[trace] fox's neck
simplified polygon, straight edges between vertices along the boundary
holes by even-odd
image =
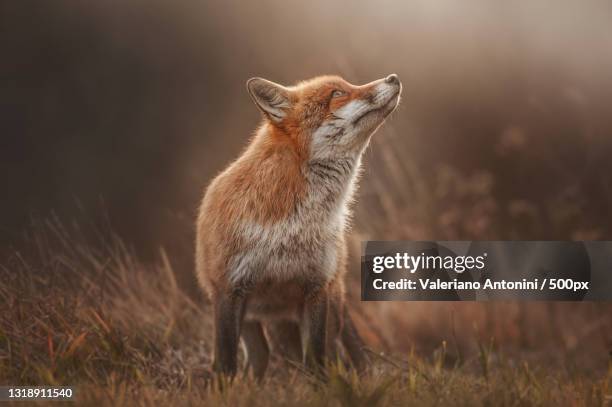
[[[305,197],[302,208],[312,211],[316,218],[331,220],[339,215],[345,217],[348,213],[348,205],[351,201],[360,164],[359,156],[355,157],[335,158],[313,159],[306,163],[305,170],[305,174],[308,181],[308,192]]]
[[[294,215],[301,216],[316,213],[318,217],[324,217],[345,207],[352,197],[360,164],[360,154],[335,157],[328,157],[308,158],[308,150],[295,151],[295,147],[288,142],[279,143],[278,139],[274,142],[270,139],[280,135],[268,133],[271,129],[265,125],[257,134],[252,151],[257,153],[252,155],[253,171],[262,174],[256,181],[275,186],[271,192],[281,194],[276,199],[289,199],[289,195],[294,195],[290,200],[294,202]],[[275,168],[273,179],[265,179],[271,176],[272,172],[263,171],[267,168]],[[277,205],[285,203],[277,201]]]

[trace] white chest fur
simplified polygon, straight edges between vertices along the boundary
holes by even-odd
[[[295,280],[310,281],[330,281],[337,273],[337,243],[345,230],[358,162],[345,162],[332,166],[328,163],[314,165],[315,172],[307,172],[308,188],[305,199],[287,219],[271,224],[263,225],[251,222],[239,225],[238,232],[242,240],[248,242],[247,249],[235,255],[230,262],[230,279],[234,284],[243,281],[255,282],[270,279],[278,282]]]

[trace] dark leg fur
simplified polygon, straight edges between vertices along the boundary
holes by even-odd
[[[215,340],[214,371],[231,376],[235,375],[237,368],[237,349],[246,298],[242,295],[232,293],[227,295],[219,295],[214,304],[215,330]]]
[[[339,355],[339,348],[338,348],[340,336],[343,324],[343,315],[342,310],[343,306],[341,298],[333,297],[329,299],[329,311],[327,327],[327,356],[330,361],[335,363],[338,359]]]
[[[367,364],[367,359],[363,349],[365,345],[364,345],[363,341],[357,331],[348,311],[348,309],[345,305],[344,310],[344,314],[341,338],[343,345],[357,371],[363,371]]]
[[[327,333],[328,295],[326,289],[319,289],[308,294],[304,306],[304,311],[302,325],[302,334],[304,350],[304,362],[308,368],[314,371],[320,371],[325,363],[326,355]]]

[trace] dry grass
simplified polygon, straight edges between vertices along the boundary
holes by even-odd
[[[608,11],[603,2],[559,6],[529,1],[498,5],[482,0],[469,5],[444,0],[432,8],[419,1],[383,6],[373,2],[352,5],[303,2],[282,7],[276,2],[132,2],[57,2],[12,2],[4,11],[9,41],[16,41],[7,58],[16,68],[14,86],[5,86],[2,93],[13,118],[2,129],[9,141],[0,165],[6,192],[1,202],[3,232],[20,230],[26,213],[58,208],[64,216],[74,215],[68,197],[75,193],[90,211],[101,195],[118,231],[139,248],[140,257],[107,230],[93,233],[94,227],[63,226],[56,220],[34,225],[29,236],[0,263],[0,384],[76,384],[82,404],[371,405],[608,405],[612,335],[612,304],[494,303],[360,303],[358,277],[359,239],[605,239],[612,235],[612,167],[610,67]],[[404,82],[404,102],[375,137],[368,153],[355,215],[350,291],[356,322],[373,349],[386,351],[388,356],[373,356],[372,367],[361,379],[336,367],[328,384],[314,384],[298,371],[274,359],[271,375],[262,386],[238,378],[229,392],[217,392],[210,382],[211,311],[198,295],[191,269],[193,217],[203,186],[235,156],[260,117],[243,90],[246,78],[259,74],[287,84],[325,72],[338,73],[355,82],[365,82],[396,71]],[[140,260],[160,241],[166,248],[153,263]],[[0,254],[13,236],[0,235]],[[34,120],[22,120],[21,105]],[[276,41],[280,31],[287,40]]]
[[[192,405],[328,405],[332,406],[419,405],[604,405],[611,390],[612,368],[585,372],[578,369],[537,366],[505,353],[495,342],[479,341],[477,352],[458,359],[444,341],[432,353],[406,352],[387,355],[372,352],[372,365],[362,378],[338,365],[330,366],[328,383],[316,383],[298,369],[288,368],[282,360],[273,361],[270,375],[261,386],[248,378],[237,378],[228,391],[219,391],[209,372],[211,326],[210,309],[186,295],[177,283],[168,256],[161,250],[159,265],[146,265],[138,261],[118,238],[102,239],[95,244],[76,226],[66,230],[57,220],[37,225],[21,251],[15,251],[1,266],[0,297],[3,311],[0,317],[0,383],[16,385],[77,385],[80,405]]]

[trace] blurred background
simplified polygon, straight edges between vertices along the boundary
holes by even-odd
[[[338,74],[358,85],[396,72],[404,83],[403,101],[391,120],[376,135],[367,156],[354,216],[352,288],[358,288],[358,241],[368,239],[540,239],[612,239],[612,30],[612,4],[607,1],[524,1],[508,2],[431,0],[330,2],[105,0],[96,1],[0,1],[0,246],[3,250],[15,244],[33,217],[57,216],[68,221],[82,217],[107,222],[144,259],[157,260],[160,246],[166,248],[185,288],[192,287],[193,222],[203,190],[212,177],[239,154],[261,118],[244,89],[246,79],[258,75],[287,85],[320,74]],[[363,314],[377,315],[387,323],[386,338],[372,338],[400,350],[434,347],[453,333],[455,324],[512,341],[527,349],[545,336],[574,351],[586,339],[604,360],[612,342],[609,309],[603,304],[521,306],[517,304],[361,304]],[[578,336],[575,321],[587,324]],[[470,346],[470,335],[455,341]]]

